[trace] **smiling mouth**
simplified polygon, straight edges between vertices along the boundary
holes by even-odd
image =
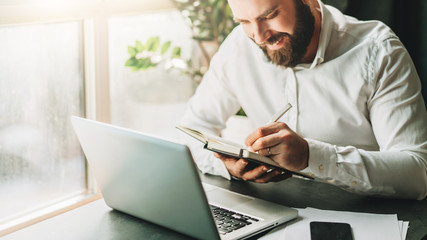
[[[273,41],[268,41],[267,47],[272,50],[276,50],[280,48],[281,48],[282,45],[284,41],[285,36],[280,36],[276,41],[272,42]]]

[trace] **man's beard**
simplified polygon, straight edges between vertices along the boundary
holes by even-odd
[[[267,41],[268,44],[273,44],[279,40],[283,37],[284,43],[283,47],[277,50],[270,50],[265,44],[259,45],[268,59],[275,64],[281,66],[289,67],[293,67],[300,63],[306,52],[314,31],[314,17],[310,10],[310,7],[302,2],[302,0],[294,0],[296,8],[296,24],[294,28],[294,34],[292,35],[285,33],[279,33],[269,38]]]

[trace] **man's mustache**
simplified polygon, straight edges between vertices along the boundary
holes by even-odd
[[[277,34],[272,36],[268,39],[264,43],[259,46],[264,47],[267,45],[265,44],[269,44],[271,45],[278,41],[279,40],[284,37],[286,37],[290,38],[291,36],[290,34],[286,33],[279,33]]]

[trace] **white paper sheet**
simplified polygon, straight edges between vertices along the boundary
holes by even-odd
[[[323,210],[311,208],[306,208],[304,209],[298,209],[299,213],[299,217],[292,221],[275,229],[269,233],[260,238],[262,240],[274,240],[279,239],[294,240],[310,240],[310,230],[309,223],[312,221],[339,222],[349,223],[352,229],[354,240],[376,240],[380,239],[397,240],[401,240],[406,238],[406,234],[409,222],[398,221],[396,214],[375,214],[337,211]]]
[[[409,226],[409,222],[407,221],[399,221],[402,222],[401,237],[402,240],[405,240],[406,239],[407,231]]]

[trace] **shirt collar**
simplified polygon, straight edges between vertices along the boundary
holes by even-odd
[[[315,67],[323,62],[326,50],[329,43],[332,27],[332,18],[329,11],[328,10],[323,3],[319,0],[318,1],[320,7],[321,17],[321,27],[318,46],[316,54],[314,59],[312,63],[310,64],[297,64],[296,68],[300,67],[305,68],[309,68],[311,69]]]

